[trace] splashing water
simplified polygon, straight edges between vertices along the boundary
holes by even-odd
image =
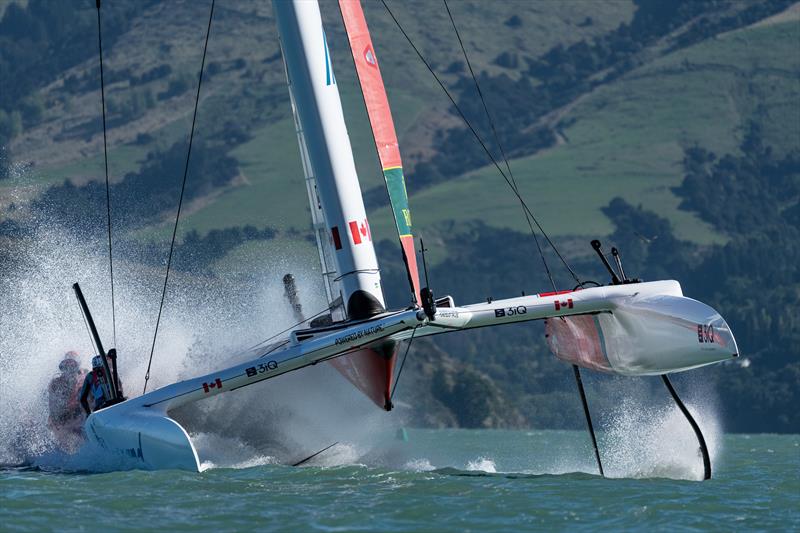
[[[703,465],[697,438],[690,425],[676,405],[648,407],[631,399],[626,399],[612,416],[606,432],[601,439],[602,456],[607,477],[631,477],[640,478],[659,477],[703,480]],[[712,462],[712,472],[721,447],[722,433],[716,417],[707,410],[700,411],[692,405],[687,406],[703,432]]]
[[[495,461],[491,459],[485,457],[481,457],[477,459],[468,462],[465,468],[468,471],[477,471],[489,473],[497,473]]]
[[[298,461],[338,440],[338,444],[308,464],[318,466],[365,464],[412,470],[431,470],[437,467],[463,463],[465,470],[492,473],[503,471],[557,474],[578,471],[596,473],[592,455],[584,449],[537,455],[522,450],[537,466],[500,466],[488,455],[473,455],[474,459],[457,459],[440,454],[430,459],[426,451],[403,446],[389,438],[402,422],[398,413],[380,412],[328,365],[319,365],[248,388],[214,397],[173,414],[191,432],[204,468],[238,468]],[[0,464],[32,464],[46,469],[76,471],[103,471],[129,468],[122,458],[98,465],[98,455],[88,445],[72,456],[59,451],[47,426],[47,386],[66,350],[79,350],[84,368],[91,358],[91,344],[71,289],[72,282],[80,282],[107,348],[111,346],[111,315],[106,251],[58,231],[42,230],[13,253],[19,268],[2,276],[0,290],[4,297],[0,312]],[[222,367],[232,355],[293,324],[292,312],[283,295],[282,275],[291,271],[297,280],[303,307],[312,312],[324,308],[317,273],[287,249],[275,254],[285,259],[264,261],[260,275],[255,276],[243,265],[241,272],[226,271],[224,277],[193,276],[175,272],[169,288],[148,391]],[[608,477],[660,477],[700,480],[703,471],[695,435],[675,405],[650,407],[652,399],[629,393],[607,419],[599,433],[602,456]],[[120,355],[120,374],[128,397],[141,392],[164,270],[119,260],[115,262],[117,313],[117,348]],[[705,434],[713,461],[720,451],[721,429],[707,399],[688,403]]]
[[[3,396],[0,411],[0,464],[32,464],[55,469],[114,469],[117,465],[97,465],[88,449],[69,457],[55,449],[54,439],[48,428],[47,387],[66,351],[78,350],[83,368],[89,367],[92,345],[70,286],[76,281],[80,282],[106,348],[112,347],[110,296],[107,257],[102,249],[93,248],[80,239],[52,230],[41,230],[14,252],[16,268],[0,278],[3,305],[0,309],[0,387]],[[291,248],[280,253],[282,260],[257,259],[264,265],[260,277],[247,272],[225,272],[225,277],[191,276],[176,271],[171,277],[152,368],[148,391],[220,368],[232,356],[295,323],[283,294],[282,275],[291,271],[297,280],[303,308],[314,311],[324,308],[317,273],[310,267],[294,260]],[[225,445],[211,438],[199,439],[201,451],[210,455],[209,464],[244,465],[253,457],[265,457],[271,454],[247,446],[262,440],[275,443],[277,428],[283,435],[277,448],[292,451],[287,456],[303,455],[330,443],[332,430],[352,427],[354,435],[370,430],[370,416],[362,417],[362,410],[375,415],[368,400],[362,398],[334,371],[322,365],[221,397],[197,408],[199,418],[224,420],[240,428],[241,447]],[[117,335],[120,375],[127,397],[141,394],[164,270],[115,260]],[[217,449],[231,450],[231,458],[220,457]],[[203,433],[201,428],[186,427],[192,433]],[[267,413],[281,413],[270,420]],[[334,406],[329,397],[338,397]]]

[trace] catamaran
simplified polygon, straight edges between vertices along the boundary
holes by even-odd
[[[359,0],[338,0],[386,184],[409,285],[409,305],[402,309],[387,309],[382,290],[381,278],[318,2],[307,0],[274,0],[274,8],[326,294],[329,309],[273,344],[257,347],[233,365],[208,374],[172,384],[131,399],[124,399],[117,384],[109,388],[110,405],[91,414],[84,423],[85,435],[107,454],[131,457],[140,468],[201,470],[201,461],[190,433],[169,414],[184,405],[250,387],[290,372],[328,361],[381,409],[391,410],[398,346],[415,338],[544,319],[548,344],[556,357],[574,366],[601,473],[602,468],[580,378],[579,367],[624,376],[661,376],[699,436],[707,479],[710,475],[710,464],[701,433],[665,376],[737,357],[738,347],[727,323],[715,309],[683,295],[679,282],[671,280],[644,282],[626,278],[615,249],[616,269],[610,265],[597,240],[592,243],[611,276],[611,284],[465,304],[446,296],[436,298],[430,288],[421,286],[409,205],[398,142],[376,52]],[[104,350],[84,298],[75,288],[109,376],[116,376],[116,352]]]

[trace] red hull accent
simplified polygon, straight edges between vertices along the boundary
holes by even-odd
[[[329,361],[343,376],[380,407],[386,410],[391,410],[391,390],[393,385],[397,348],[397,343],[388,343],[384,346],[372,348],[364,348]]]

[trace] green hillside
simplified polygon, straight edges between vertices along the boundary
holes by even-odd
[[[196,229],[202,232],[247,223],[259,226],[306,229],[308,220],[304,188],[276,36],[270,5],[243,0],[229,3],[216,15],[208,60],[222,72],[206,78],[198,121],[198,136],[220,117],[239,121],[252,137],[231,153],[239,162],[243,179],[189,209],[181,231]],[[117,127],[110,112],[109,161],[112,181],[139,169],[149,151],[186,140],[207,5],[196,3],[160,4],[144,13],[105,55],[109,108],[128,105],[138,93],[150,100],[133,111]],[[13,153],[34,165],[19,185],[44,186],[67,179],[79,184],[103,178],[102,139],[99,118],[99,80],[95,79],[96,58],[90,54],[87,60],[63,72],[60,78],[37,92],[47,108],[43,122],[21,132],[11,145]],[[510,46],[504,37],[505,21],[516,14],[526,26],[513,41],[519,54],[538,55],[557,42],[569,43],[605,32],[631,17],[634,7],[628,2],[574,2],[561,6],[515,2],[502,3],[490,9],[479,1],[455,3],[453,11],[465,33],[494,36],[476,42],[474,59],[481,68],[500,70],[488,63]],[[441,121],[454,122],[443,110],[443,96],[381,6],[369,3],[364,7],[371,24],[407,160],[411,162],[417,152],[431,151],[430,131]],[[382,184],[370,134],[335,2],[327,1],[322,5],[351,136],[364,190]],[[454,35],[441,5],[423,2],[413,6],[396,5],[397,16],[405,20],[422,40],[421,46],[434,64],[445,66],[459,59]],[[127,78],[141,76],[161,65],[170,65],[171,73],[162,78],[135,85]],[[182,95],[162,101],[157,98],[174,80],[191,80]],[[578,26],[589,11],[595,12],[591,26]],[[79,79],[78,89],[67,89],[70,77]],[[87,48],[95,44],[88,35],[84,38]],[[391,237],[379,227],[376,235]]]
[[[700,243],[720,242],[723,238],[689,212],[681,211],[670,188],[680,184],[682,149],[696,143],[722,152],[737,146],[743,122],[754,117],[766,125],[766,134],[780,144],[798,136],[797,108],[791,105],[791,96],[798,92],[796,43],[798,12],[768,26],[743,29],[655,58],[617,80],[594,89],[558,112],[559,145],[511,162],[522,191],[544,226],[555,235],[608,234],[613,228],[601,208],[617,195],[671,219],[679,237]],[[187,212],[180,230],[206,231],[245,224],[302,229],[308,226],[308,211],[280,61],[263,62],[277,53],[271,10],[240,2],[218,19],[208,59],[223,65],[223,72],[210,78],[204,88],[198,130],[225,112],[250,112],[253,106],[234,104],[233,99],[280,96],[268,109],[259,109],[256,117],[241,117],[252,137],[229,153],[240,163],[241,179],[201,202],[195,202]],[[491,63],[499,54],[510,49],[521,57],[533,57],[551,46],[597,35],[630,18],[633,6],[624,2],[566,4],[510,2],[489,11],[479,3],[455,4],[454,13],[478,71],[515,73]],[[366,4],[408,166],[432,149],[430,130],[440,124],[459,124],[454,116],[443,112],[449,103],[381,7]],[[52,132],[95,114],[99,91],[91,90],[69,99],[57,83],[42,90],[46,99],[56,99],[52,117],[14,142],[13,152],[33,156],[35,183],[46,184],[69,178],[77,183],[102,177],[101,133],[95,129],[89,141],[67,133],[59,142],[48,142]],[[408,186],[418,231],[445,221],[481,220],[493,227],[526,228],[514,199],[493,167],[488,166],[418,192],[413,179]],[[181,5],[175,23],[188,22],[182,31],[151,35],[138,25],[109,53],[106,62],[113,69],[142,73],[166,60],[184,77],[190,78],[198,58],[202,5]],[[157,102],[133,122],[111,129],[110,166],[113,178],[138,169],[149,150],[185,139],[193,91],[189,90],[175,101]],[[322,5],[330,26],[338,78],[364,191],[382,185],[367,122],[333,3]],[[451,84],[458,78],[445,68],[462,57],[442,6],[423,2],[424,17],[414,18],[409,7],[396,6],[397,16],[408,25],[429,60]],[[128,91],[162,91],[168,80],[159,80],[141,88],[125,88],[125,82],[110,85],[109,100],[125,101]],[[392,238],[393,227],[385,207],[371,214],[372,225],[377,237]],[[515,13],[523,23],[520,31],[503,25]],[[246,68],[225,71],[236,59],[244,59]],[[72,70],[86,76],[94,59]],[[131,142],[142,133],[154,138],[148,143]],[[168,235],[168,221],[161,230],[138,235]],[[153,25],[158,13],[142,16]],[[260,45],[243,44],[243,34]],[[166,36],[170,50],[166,52],[161,38]],[[592,25],[580,24],[591,13]],[[464,149],[480,151],[477,143]]]
[[[697,144],[721,153],[736,151],[746,121],[753,118],[763,125],[771,144],[785,150],[794,148],[800,136],[800,107],[796,104],[800,89],[800,56],[798,48],[800,12],[776,24],[736,31],[665,56],[635,70],[618,81],[591,92],[561,117],[565,141],[555,148],[511,163],[522,192],[546,229],[555,234],[608,234],[613,230],[610,221],[600,210],[616,195],[670,219],[678,237],[700,243],[718,242],[721,237],[693,214],[678,209],[679,200],[670,190],[682,181],[683,148]],[[442,221],[480,219],[492,226],[526,230],[525,221],[513,196],[494,167],[490,166],[415,194],[413,182],[409,186],[417,226],[422,228]],[[373,226],[388,227],[388,211],[384,209],[373,214]]]

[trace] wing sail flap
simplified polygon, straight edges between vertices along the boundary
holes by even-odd
[[[419,301],[419,277],[412,228],[411,216],[397,137],[390,108],[381,73],[364,14],[359,0],[338,0],[361,88],[389,197],[410,284],[415,300]]]

